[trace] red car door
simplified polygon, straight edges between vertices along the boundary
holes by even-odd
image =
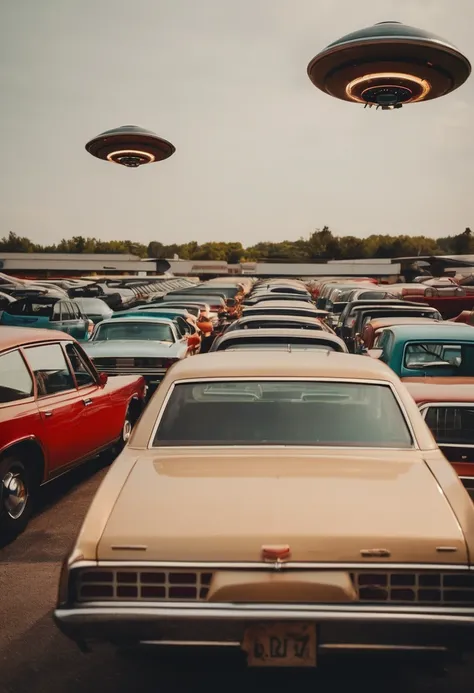
[[[83,457],[87,444],[85,440],[83,425],[84,405],[76,387],[74,379],[59,342],[24,348],[23,352],[34,376],[37,404],[43,424],[43,433],[42,438],[47,456],[47,476],[53,476],[70,464]]]
[[[84,444],[84,455],[91,455],[96,451],[115,442],[121,431],[124,419],[125,407],[120,407],[120,419],[118,419],[108,389],[99,385],[94,371],[86,355],[80,350],[76,343],[64,343],[66,354],[77,383],[79,398],[83,406],[83,417],[80,425]]]

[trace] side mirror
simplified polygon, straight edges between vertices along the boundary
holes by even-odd
[[[108,381],[108,376],[106,373],[102,372],[100,373],[99,374],[99,385],[104,388]]]
[[[383,349],[380,349],[377,348],[373,349],[367,350],[367,355],[375,359],[379,359],[381,358],[383,353]]]

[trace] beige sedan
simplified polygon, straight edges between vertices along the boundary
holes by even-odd
[[[75,544],[63,567],[55,620],[60,629],[84,648],[97,640],[118,645],[153,641],[157,643],[221,643],[244,648],[251,666],[313,666],[328,649],[469,648],[474,620],[474,506],[452,467],[441,454],[413,399],[390,369],[374,359],[337,353],[223,353],[198,356],[175,365],[167,374],[137,426],[127,447],[110,469],[91,506]]]

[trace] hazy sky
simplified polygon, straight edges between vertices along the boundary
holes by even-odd
[[[385,113],[334,100],[314,88],[305,73],[309,60],[330,42],[351,31],[385,20],[398,20],[440,34],[473,59],[474,2],[470,0],[130,0],[6,0],[0,4],[0,117],[3,163],[0,176],[0,236],[11,230],[40,242],[52,242],[79,234],[111,239],[159,240],[165,243],[214,240],[239,240],[246,245],[262,240],[296,239],[327,223],[337,234],[404,233],[438,236],[457,232],[474,223],[474,76],[450,97]],[[94,159],[83,149],[86,142],[100,132],[127,123],[149,128],[176,144],[176,155],[164,162],[131,170]]]

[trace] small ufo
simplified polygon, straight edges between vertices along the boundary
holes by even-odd
[[[423,30],[404,25],[395,21],[387,21],[347,35],[332,43],[309,63],[308,75],[315,86],[335,98],[388,110],[401,108],[404,104],[420,102],[441,97],[460,87],[470,77],[471,65],[468,59],[448,42]]]
[[[129,125],[106,131],[94,138],[86,144],[86,150],[95,157],[132,168],[147,164],[164,160],[170,157],[175,151],[175,147],[169,142],[152,132],[136,126]]]

